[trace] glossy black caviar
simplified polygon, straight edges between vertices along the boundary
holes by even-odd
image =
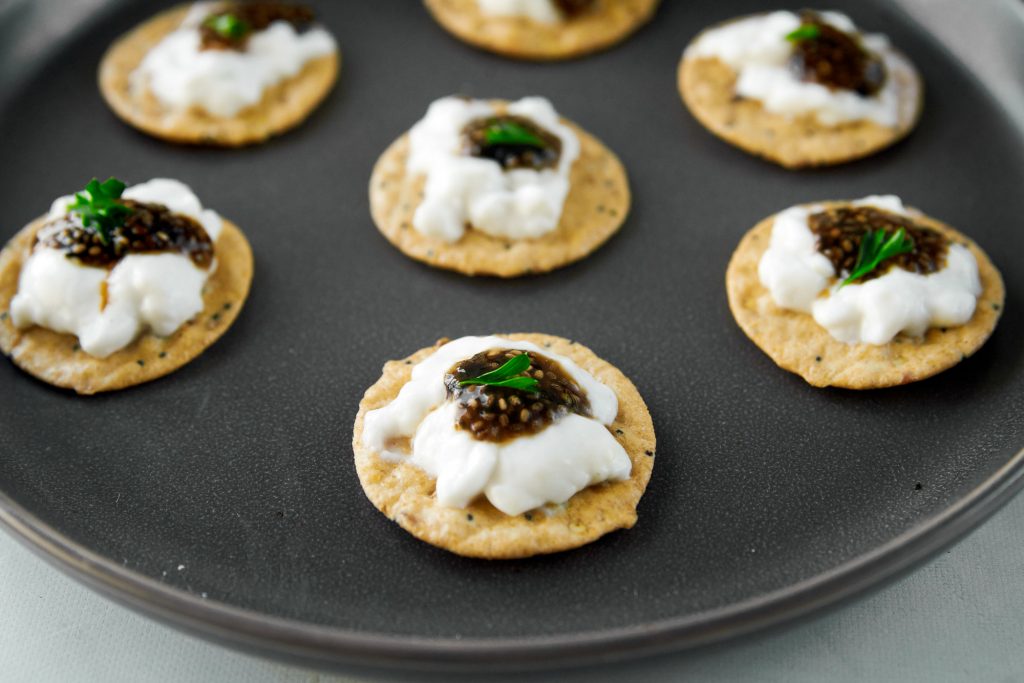
[[[910,252],[887,259],[876,269],[859,279],[863,281],[877,277],[896,266],[913,273],[926,274],[938,271],[944,266],[950,241],[936,230],[916,224],[908,218],[870,207],[839,206],[813,214],[808,219],[808,225],[818,238],[818,250],[832,261],[837,278],[851,272],[855,266],[861,241],[868,232],[882,229],[889,235],[895,233],[901,226],[914,241],[914,249]]]
[[[491,349],[455,364],[447,373],[444,380],[449,397],[459,404],[458,427],[467,431],[478,440],[499,442],[540,431],[562,416],[572,413],[590,417],[590,405],[585,393],[556,361],[534,352],[528,352],[532,365],[523,373],[538,380],[537,392],[526,392],[512,389],[480,385],[460,386],[459,381],[478,377],[497,368],[522,351],[502,349]]]
[[[885,85],[886,69],[882,58],[864,48],[858,36],[848,34],[827,23],[815,12],[805,11],[801,13],[802,26],[815,26],[818,30],[818,36],[797,40],[790,64],[797,77],[805,81],[818,83],[832,89],[852,90],[863,96],[873,96]]]
[[[477,119],[467,124],[462,131],[463,152],[469,156],[490,159],[500,164],[504,169],[529,168],[537,170],[556,167],[561,154],[561,140],[555,135],[539,126],[528,118],[511,115],[504,115]],[[512,122],[540,140],[543,144],[492,144],[487,141],[487,131],[493,126],[502,122]]]
[[[133,211],[120,227],[113,228],[105,244],[96,231],[84,228],[67,218],[59,219],[38,231],[36,244],[41,247],[62,250],[69,257],[93,267],[112,267],[125,256],[131,253],[175,252],[187,256],[200,268],[208,268],[212,263],[214,250],[212,241],[203,227],[196,221],[186,216],[172,212],[163,205],[123,200],[119,202]]]
[[[558,8],[565,16],[570,18],[580,14],[588,10],[595,4],[595,0],[554,0],[555,4]]]
[[[245,2],[225,6],[210,16],[200,24],[201,50],[244,50],[251,33],[264,30],[276,21],[286,21],[300,31],[308,28],[315,20],[315,13],[308,6],[269,2]],[[208,19],[230,13],[243,24],[245,30],[235,37],[226,36],[212,27]]]

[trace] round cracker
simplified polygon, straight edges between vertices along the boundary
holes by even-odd
[[[847,344],[836,339],[809,314],[777,307],[768,290],[761,284],[758,273],[759,261],[769,245],[774,217],[766,218],[745,235],[734,253],[727,269],[726,283],[729,306],[737,322],[749,338],[781,367],[799,375],[814,387],[832,386],[851,389],[870,389],[901,385],[927,378],[955,365],[978,350],[991,335],[1002,312],[1005,294],[1002,278],[986,254],[973,242],[949,226],[925,215],[916,215],[915,223],[940,231],[952,241],[965,245],[977,259],[982,289],[973,317],[966,324],[955,327],[929,329],[923,337],[898,336],[885,345]],[[826,207],[840,205],[844,202],[824,202],[819,205]]]
[[[166,36],[178,28],[190,9],[190,5],[183,5],[163,12],[124,35],[110,47],[101,61],[98,79],[102,95],[118,117],[141,131],[170,142],[236,147],[262,142],[298,125],[308,117],[332,89],[340,70],[341,58],[337,53],[316,58],[307,62],[298,74],[266,89],[261,101],[229,118],[215,117],[199,107],[192,107],[184,111],[167,109],[146,87],[141,92],[131,87],[130,77],[148,52]]]
[[[363,396],[354,425],[353,446],[357,473],[366,495],[379,510],[417,538],[460,555],[490,559],[510,559],[560,551],[582,546],[616,529],[633,527],[637,519],[636,507],[650,479],[655,453],[655,434],[649,411],[634,385],[619,370],[578,343],[555,336],[533,333],[499,335],[511,340],[523,340],[568,357],[614,391],[619,401],[618,416],[609,428],[629,456],[632,466],[629,480],[596,484],[573,495],[562,508],[542,509],[511,517],[496,509],[481,495],[465,509],[440,506],[434,495],[435,480],[411,463],[387,461],[362,445],[364,414],[392,402],[410,377],[413,365],[433,353],[445,340],[401,360],[385,363],[382,376]]]
[[[474,46],[512,58],[545,61],[573,58],[605,49],[624,39],[652,18],[660,0],[597,0],[591,10],[564,22],[553,24],[539,22],[528,17],[486,15],[480,9],[476,0],[425,0],[425,5],[439,24],[456,37]]]
[[[580,140],[580,154],[570,172],[570,187],[557,228],[537,238],[515,239],[493,236],[470,227],[458,242],[450,243],[421,233],[413,228],[413,216],[422,199],[426,175],[407,175],[406,164],[409,152],[409,134],[404,134],[385,151],[375,165],[369,187],[371,214],[379,230],[391,243],[408,256],[436,267],[452,270],[468,275],[487,275],[507,278],[550,271],[581,259],[602,245],[621,227],[630,209],[631,197],[626,171],[617,156],[595,138],[564,118],[563,123],[571,127]],[[496,102],[500,107],[508,103]]]
[[[716,136],[746,151],[791,169],[838,164],[870,155],[895,143],[909,134],[919,120],[923,103],[923,83],[910,61],[901,55],[911,71],[892,73],[897,80],[901,108],[900,121],[896,127],[887,127],[867,119],[828,126],[821,123],[813,113],[791,116],[770,112],[757,100],[739,97],[734,93],[738,73],[717,58],[688,57],[684,54],[678,69],[678,85],[683,101],[696,119]]]
[[[249,290],[253,273],[253,256],[248,242],[238,227],[225,220],[214,249],[218,265],[204,287],[204,309],[192,320],[183,325],[169,337],[158,337],[145,332],[129,345],[105,358],[96,358],[81,350],[74,335],[56,332],[36,325],[20,331],[13,325],[8,314],[10,303],[17,291],[21,268],[31,254],[36,232],[48,220],[43,217],[22,228],[0,253],[0,350],[23,370],[49,384],[85,394],[113,391],[157,379],[179,368],[198,356],[227,330],[241,311]]]

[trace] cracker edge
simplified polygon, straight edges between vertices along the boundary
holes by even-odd
[[[628,10],[636,13],[628,20],[601,31],[587,31],[592,25],[608,21],[606,16],[597,16],[585,26],[569,35],[573,40],[566,39],[564,27],[541,23],[526,17],[490,17],[481,13],[474,2],[452,7],[451,0],[424,0],[424,4],[437,23],[454,37],[474,47],[510,58],[538,62],[574,59],[609,49],[622,42],[652,20],[661,0],[612,0],[632,3]],[[539,44],[535,43],[537,35],[544,36]]]
[[[837,165],[868,157],[896,144],[908,136],[916,127],[923,113],[925,86],[919,72],[913,62],[894,46],[891,50],[900,55],[912,69],[912,84],[916,94],[914,113],[909,121],[894,128],[885,127],[866,119],[833,126],[822,125],[812,114],[790,117],[765,111],[759,101],[743,99],[730,106],[732,110],[748,105],[757,107],[755,116],[763,123],[761,130],[781,127],[814,131],[813,137],[794,135],[787,138],[797,143],[798,153],[790,154],[785,147],[786,135],[774,139],[784,141],[773,145],[766,145],[756,136],[746,135],[727,124],[733,116],[717,117],[696,96],[701,71],[709,69],[725,69],[733,73],[731,83],[721,91],[733,93],[736,76],[730,67],[714,57],[687,57],[685,52],[679,63],[677,73],[677,88],[686,108],[703,127],[721,140],[748,153],[791,170],[798,170]],[[822,153],[811,154],[802,149],[802,143],[813,139],[821,142]],[[874,141],[858,146],[857,139],[866,133]],[[837,149],[834,138],[839,137],[847,143]]]

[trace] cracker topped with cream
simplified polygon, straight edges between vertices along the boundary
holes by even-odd
[[[101,183],[94,179],[81,192],[55,199],[48,214],[22,229],[0,253],[0,348],[21,368],[45,381],[86,394],[114,390],[160,377],[196,357],[223,333],[238,314],[246,298],[252,277],[252,253],[239,229],[202,204],[189,187],[177,180],[157,179],[129,187],[113,178]]]
[[[685,49],[677,77],[684,102],[696,118],[713,133],[740,148],[792,168],[840,163],[874,153],[907,135],[919,119],[922,103],[922,82],[912,63],[881,34],[861,32],[849,17],[839,12],[806,10],[799,13],[779,11],[732,20],[704,31]]]
[[[536,60],[555,60],[576,57],[605,49],[621,41],[652,18],[660,0],[425,0],[425,4],[438,23],[458,38],[474,46],[514,58]]]
[[[336,42],[306,5],[245,0],[237,2],[200,2],[166,11],[121,38],[104,56],[99,77],[102,94],[117,115],[140,130],[171,141],[231,146],[253,144],[296,126],[310,114],[333,87],[341,64]]]
[[[425,117],[386,150],[375,167],[370,184],[370,206],[377,228],[398,248],[415,259],[464,273],[508,277],[548,271],[584,257],[603,243],[621,226],[629,209],[630,197],[625,170],[613,153],[575,125],[561,118],[547,99],[532,96],[514,102],[448,97],[432,102]]]
[[[729,265],[726,279],[730,308],[744,332],[780,366],[799,374],[815,386],[836,386],[859,389],[891,386],[920,380],[947,369],[977,351],[993,331],[1003,308],[1004,287],[1000,276],[984,252],[959,232],[903,204],[897,196],[870,196],[859,200],[794,206],[760,223],[743,238]]]
[[[626,377],[580,344],[536,333],[482,337],[465,337],[422,350],[405,360],[387,363],[383,376],[364,396],[355,425],[353,444],[360,481],[372,503],[416,537],[462,555],[492,558],[522,557],[578,547],[618,528],[629,528],[636,522],[636,506],[651,474],[655,445],[653,427],[642,399]]]

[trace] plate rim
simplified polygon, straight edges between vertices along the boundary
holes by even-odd
[[[880,545],[802,581],[723,608],[631,626],[542,637],[514,638],[429,638],[357,631],[277,617],[200,597],[119,564],[85,547],[41,520],[0,490],[0,528],[66,575],[118,603],[171,626],[244,651],[331,668],[364,666],[382,670],[455,671],[532,670],[616,661],[710,645],[814,615],[873,590],[906,573],[968,535],[1024,489],[1024,452],[1023,448],[955,502]],[[907,9],[895,3],[888,6],[921,30],[918,36],[977,80],[977,72]],[[979,90],[1014,124],[1020,127],[1024,120],[984,81]],[[7,96],[17,95],[18,86],[7,89]],[[8,9],[28,2],[13,2]]]
[[[209,600],[167,584],[103,557],[42,521],[0,490],[0,526],[51,564],[79,582],[124,605],[187,632],[199,634],[235,648],[317,666],[364,666],[389,670],[448,671],[519,671],[611,662],[708,645],[810,616],[896,578],[966,536],[1013,498],[1024,486],[1024,452],[1022,448],[986,479],[945,509],[884,543],[826,571],[780,589],[726,607],[626,627],[528,638],[431,638],[367,632],[303,622]]]

